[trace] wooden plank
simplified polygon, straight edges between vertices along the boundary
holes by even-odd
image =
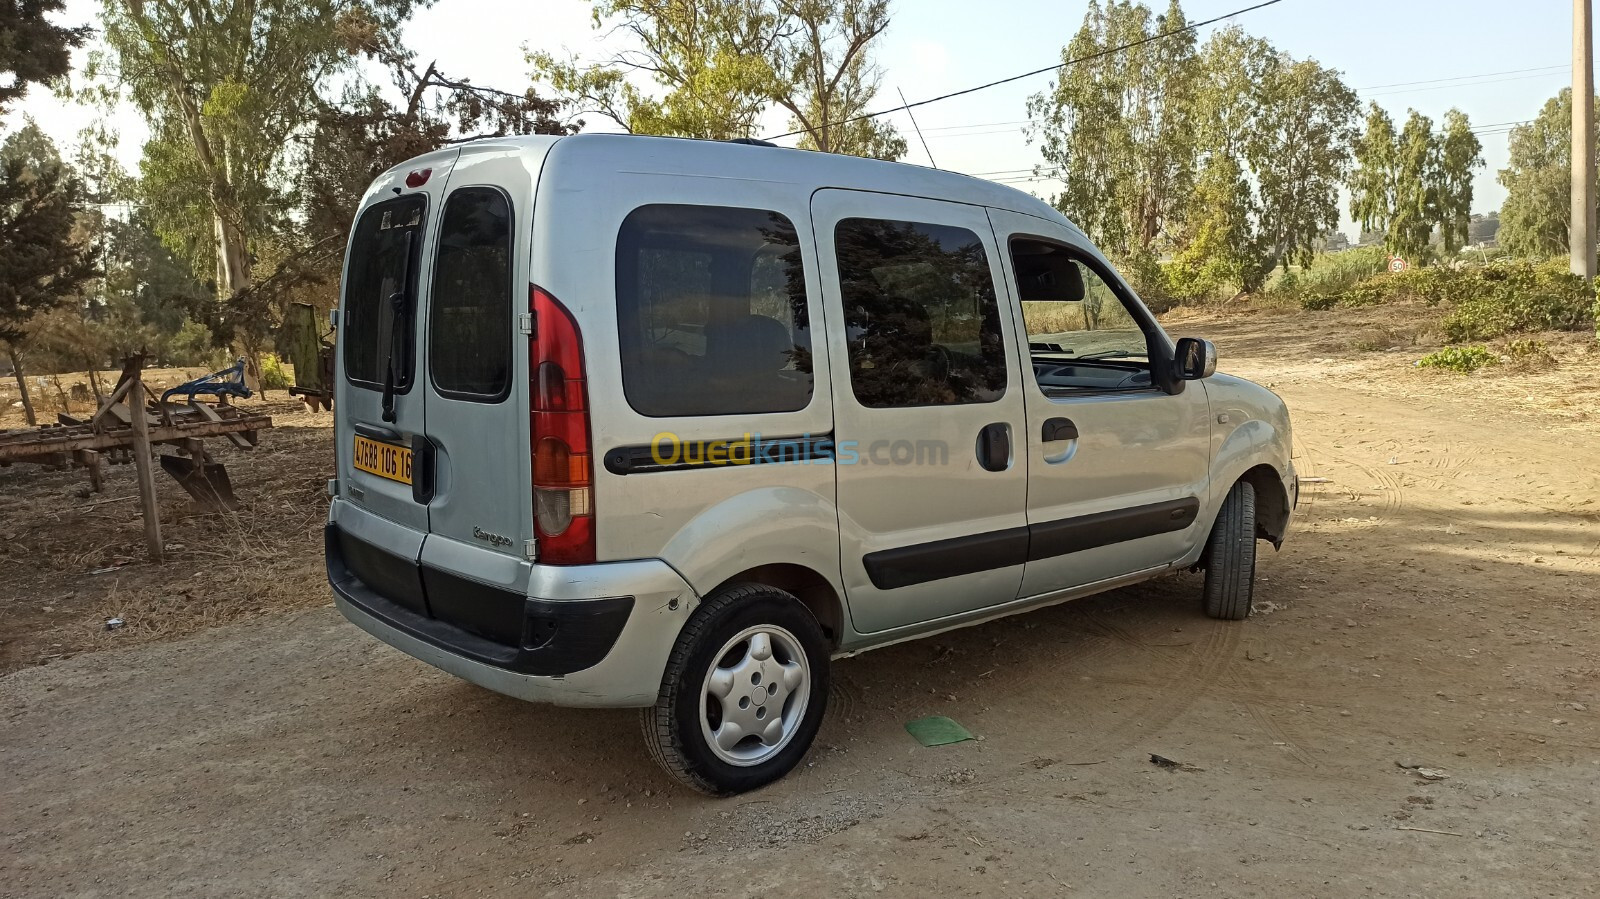
[[[219,413],[208,404],[196,402],[191,402],[191,407],[213,422],[219,422],[223,420]],[[229,433],[225,435],[239,449],[250,449],[255,442],[237,433]]]
[[[130,390],[133,379],[128,379],[120,383],[114,392],[101,405],[89,422],[91,426],[95,425],[105,413],[121,400]]]
[[[91,488],[93,492],[98,493],[103,492],[103,463],[99,452],[92,450],[77,450],[74,454],[76,461],[88,469],[91,482]]]
[[[136,376],[129,380],[128,400],[131,407],[138,411],[133,417],[133,447],[147,547],[152,560],[160,565],[164,560],[164,552],[153,473],[152,454],[148,421],[143,413],[145,393],[142,381]]]
[[[96,434],[79,429],[54,428],[36,433],[36,438],[28,441],[0,440],[0,459],[25,460],[29,457],[87,449],[108,449],[131,446],[134,437],[132,428],[120,428]],[[273,427],[271,416],[253,415],[212,421],[187,421],[168,426],[145,426],[151,443],[166,443],[183,439],[239,434]]]

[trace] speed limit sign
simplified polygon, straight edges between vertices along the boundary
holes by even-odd
[[[1404,258],[1396,255],[1389,258],[1389,270],[1394,273],[1398,273],[1406,271],[1409,266]]]

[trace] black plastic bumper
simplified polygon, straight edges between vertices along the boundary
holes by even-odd
[[[521,674],[556,677],[580,671],[599,663],[613,648],[631,613],[634,597],[563,601],[538,600],[425,566],[355,538],[329,523],[325,529],[326,562],[330,586],[346,602],[390,626],[454,654]]]

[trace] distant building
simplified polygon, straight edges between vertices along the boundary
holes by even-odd
[[[1498,212],[1484,214],[1473,214],[1470,219],[1468,243],[1475,246],[1498,246],[1497,236],[1500,223]]]
[[[1316,247],[1320,252],[1334,253],[1348,250],[1351,246],[1348,236],[1342,231],[1335,229],[1324,234],[1318,241]]]

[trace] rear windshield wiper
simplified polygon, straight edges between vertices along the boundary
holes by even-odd
[[[394,402],[396,386],[398,379],[396,353],[396,346],[406,333],[404,329],[409,306],[408,299],[409,275],[415,231],[407,231],[398,289],[387,298],[391,308],[391,325],[385,363],[385,374],[382,398],[382,420],[388,423],[396,422]]]

